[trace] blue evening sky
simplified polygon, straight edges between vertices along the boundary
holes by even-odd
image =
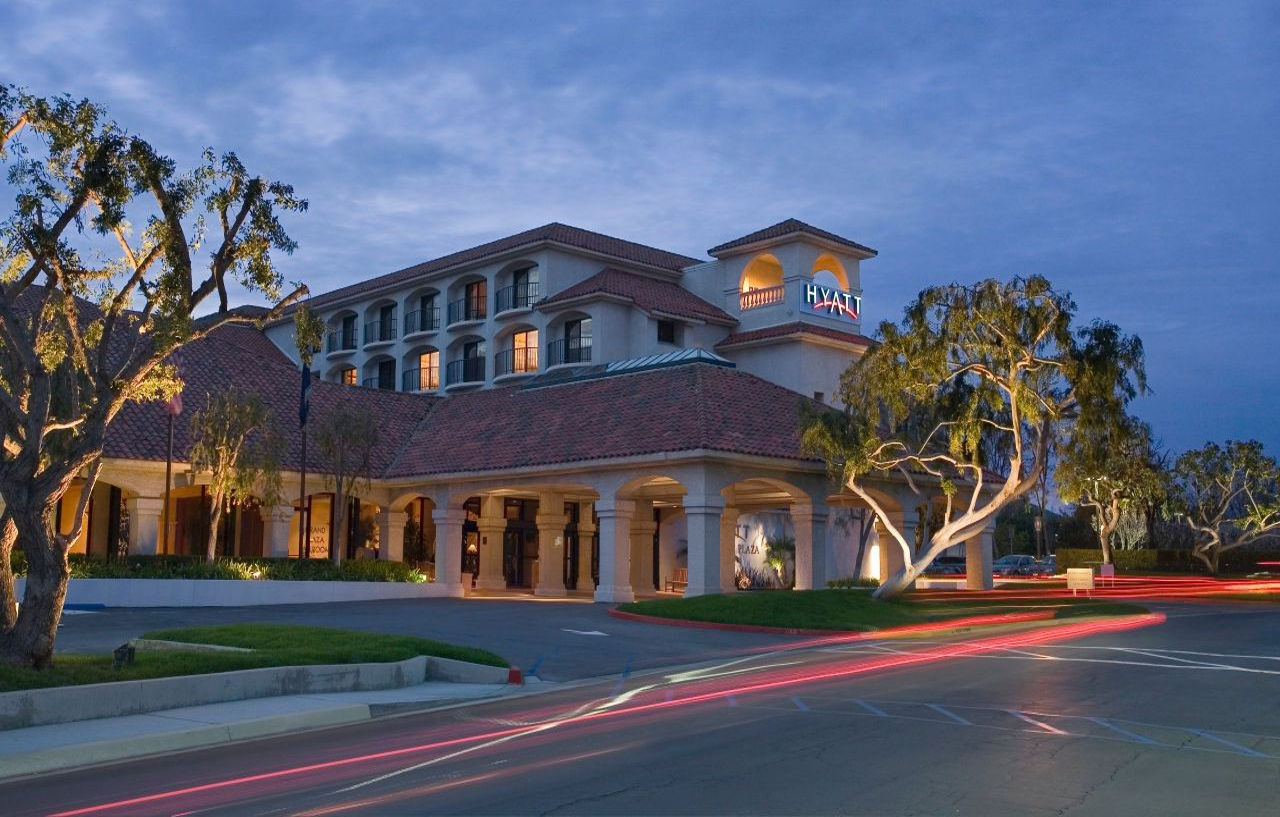
[[[791,216],[878,248],[880,257],[862,266],[866,328],[893,318],[923,286],[1039,272],[1075,296],[1081,318],[1104,317],[1143,337],[1154,394],[1136,407],[1175,452],[1214,439],[1258,437],[1280,456],[1280,268],[1280,5],[1274,2],[1034,3],[568,2],[47,2],[7,0],[0,5],[0,79],[37,91],[90,97],[164,151],[189,161],[203,145],[235,150],[252,170],[293,183],[312,208],[286,225],[302,246],[283,269],[319,292],[551,221],[560,221],[703,258],[706,248]]]

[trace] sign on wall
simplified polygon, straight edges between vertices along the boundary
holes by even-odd
[[[861,297],[842,289],[835,275],[828,271],[823,270],[815,273],[813,283],[802,283],[805,308],[831,317],[846,318],[852,321],[858,321],[861,309]]]

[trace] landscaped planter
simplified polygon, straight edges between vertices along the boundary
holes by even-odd
[[[451,595],[442,583],[331,581],[313,581],[182,579],[98,579],[74,578],[69,580],[66,604],[81,606],[132,607],[177,607],[244,606],[444,597]],[[24,589],[24,578],[17,581],[17,595],[20,600]]]

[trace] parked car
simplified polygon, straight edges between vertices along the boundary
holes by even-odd
[[[1045,577],[1050,577],[1057,574],[1056,556],[1051,555],[1033,563],[1030,570],[1030,575]]]
[[[964,575],[966,571],[966,558],[961,556],[939,556],[924,570],[924,574],[937,576],[948,575]]]
[[[1035,562],[1034,556],[1025,554],[1009,554],[994,561],[992,567],[995,576],[1015,576],[1030,575],[1031,568]]]

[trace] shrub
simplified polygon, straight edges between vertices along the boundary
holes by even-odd
[[[827,581],[827,587],[831,589],[878,588],[880,584],[879,580],[871,578],[860,578],[847,577],[838,579]]]
[[[337,566],[327,560],[221,558],[212,563],[206,563],[203,557],[167,555],[144,556],[136,555],[109,561],[72,553],[69,558],[72,578],[189,579],[345,581],[405,582],[420,583],[428,580],[427,574],[413,565],[397,562],[367,560],[349,561]],[[17,552],[12,559],[15,575],[25,575],[25,563]]]

